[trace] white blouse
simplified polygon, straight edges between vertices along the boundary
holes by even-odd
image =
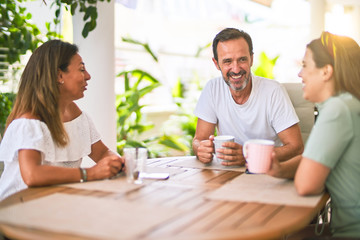
[[[87,114],[83,112],[79,117],[69,122],[64,123],[65,129],[69,137],[69,143],[64,147],[57,146],[53,140],[49,130],[46,124],[40,120],[20,118],[11,122],[4,135],[0,145],[0,161],[4,161],[4,170],[0,179],[0,200],[8,196],[27,187],[21,176],[18,159],[18,151],[21,149],[33,149],[41,152],[42,160],[42,164],[66,167],[79,167],[83,158],[91,153],[91,145],[100,140],[100,136],[95,127],[92,121]]]

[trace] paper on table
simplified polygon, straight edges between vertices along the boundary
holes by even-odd
[[[158,206],[155,208],[151,205],[131,203],[121,200],[117,200],[76,195],[70,194],[57,193],[38,199],[0,209],[0,221],[6,223],[26,227],[56,232],[85,236],[97,239],[133,239],[148,231],[157,225],[165,221],[178,215],[181,211],[173,208]]]
[[[91,181],[82,183],[80,183],[62,184],[61,186],[80,189],[89,190],[96,191],[94,190],[101,191],[110,192],[121,193],[125,193],[139,188],[143,185],[139,185],[128,183],[124,175],[123,177],[119,177],[112,179],[108,179],[95,181]]]
[[[178,168],[161,167],[157,167],[147,166],[145,172],[148,173],[169,173],[170,175],[174,175],[179,174],[185,172],[185,170]]]
[[[246,168],[247,167],[241,166],[225,166],[215,160],[213,161],[209,164],[205,164],[201,162],[196,159],[196,156],[190,156],[192,157],[183,158],[179,158],[179,160],[171,162],[166,165],[171,166],[184,167],[191,168],[208,169],[219,170],[223,170],[232,171],[245,172]]]
[[[218,189],[210,193],[207,197],[208,198],[216,200],[239,201],[250,202],[257,202],[270,204],[274,204],[300,206],[307,206],[305,207],[316,206],[322,195],[314,196],[308,196],[304,197],[297,194],[293,181],[289,180],[276,178],[263,174],[243,174]]]
[[[121,175],[115,178],[111,179],[100,180],[96,181],[92,181],[81,183],[62,184],[61,187],[62,186],[79,189],[90,190],[95,191],[93,190],[101,191],[119,193],[125,193],[139,188],[143,186],[139,184],[134,184],[128,183],[123,172]],[[183,172],[185,171],[180,169],[175,169],[156,167],[149,167],[148,165],[146,172],[151,173],[156,172],[174,174],[175,174]]]

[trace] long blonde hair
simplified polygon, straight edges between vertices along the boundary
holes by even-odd
[[[46,124],[56,144],[60,146],[65,146],[68,142],[68,136],[60,117],[59,100],[60,95],[58,79],[58,71],[61,70],[66,72],[71,59],[78,51],[78,46],[58,40],[50,40],[36,49],[30,58],[22,74],[16,99],[13,109],[8,118],[6,123],[6,127],[15,119],[28,112],[37,117]]]
[[[323,32],[320,38],[316,39],[309,43],[307,47],[312,50],[314,60],[317,67],[322,67],[329,63],[333,67],[334,71],[334,86],[335,94],[339,94],[343,92],[349,92],[360,100],[360,48],[356,41],[349,37],[332,34],[328,32]]]

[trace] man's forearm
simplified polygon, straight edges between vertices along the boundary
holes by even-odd
[[[303,153],[303,145],[297,146],[293,146],[289,144],[279,147],[275,147],[274,151],[275,151],[277,157],[280,162],[286,161],[294,157]]]

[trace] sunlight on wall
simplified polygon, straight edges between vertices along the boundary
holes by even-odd
[[[68,42],[73,43],[73,25],[72,16],[70,12],[65,9],[65,7],[63,7],[62,12],[62,31],[61,33],[63,37],[63,40]]]
[[[348,11],[344,11],[347,9],[342,5],[338,4],[334,4],[329,12],[326,13],[325,20],[325,30],[335,34],[344,35],[352,37],[353,33],[354,33],[353,29],[353,25],[351,13],[348,8]]]

